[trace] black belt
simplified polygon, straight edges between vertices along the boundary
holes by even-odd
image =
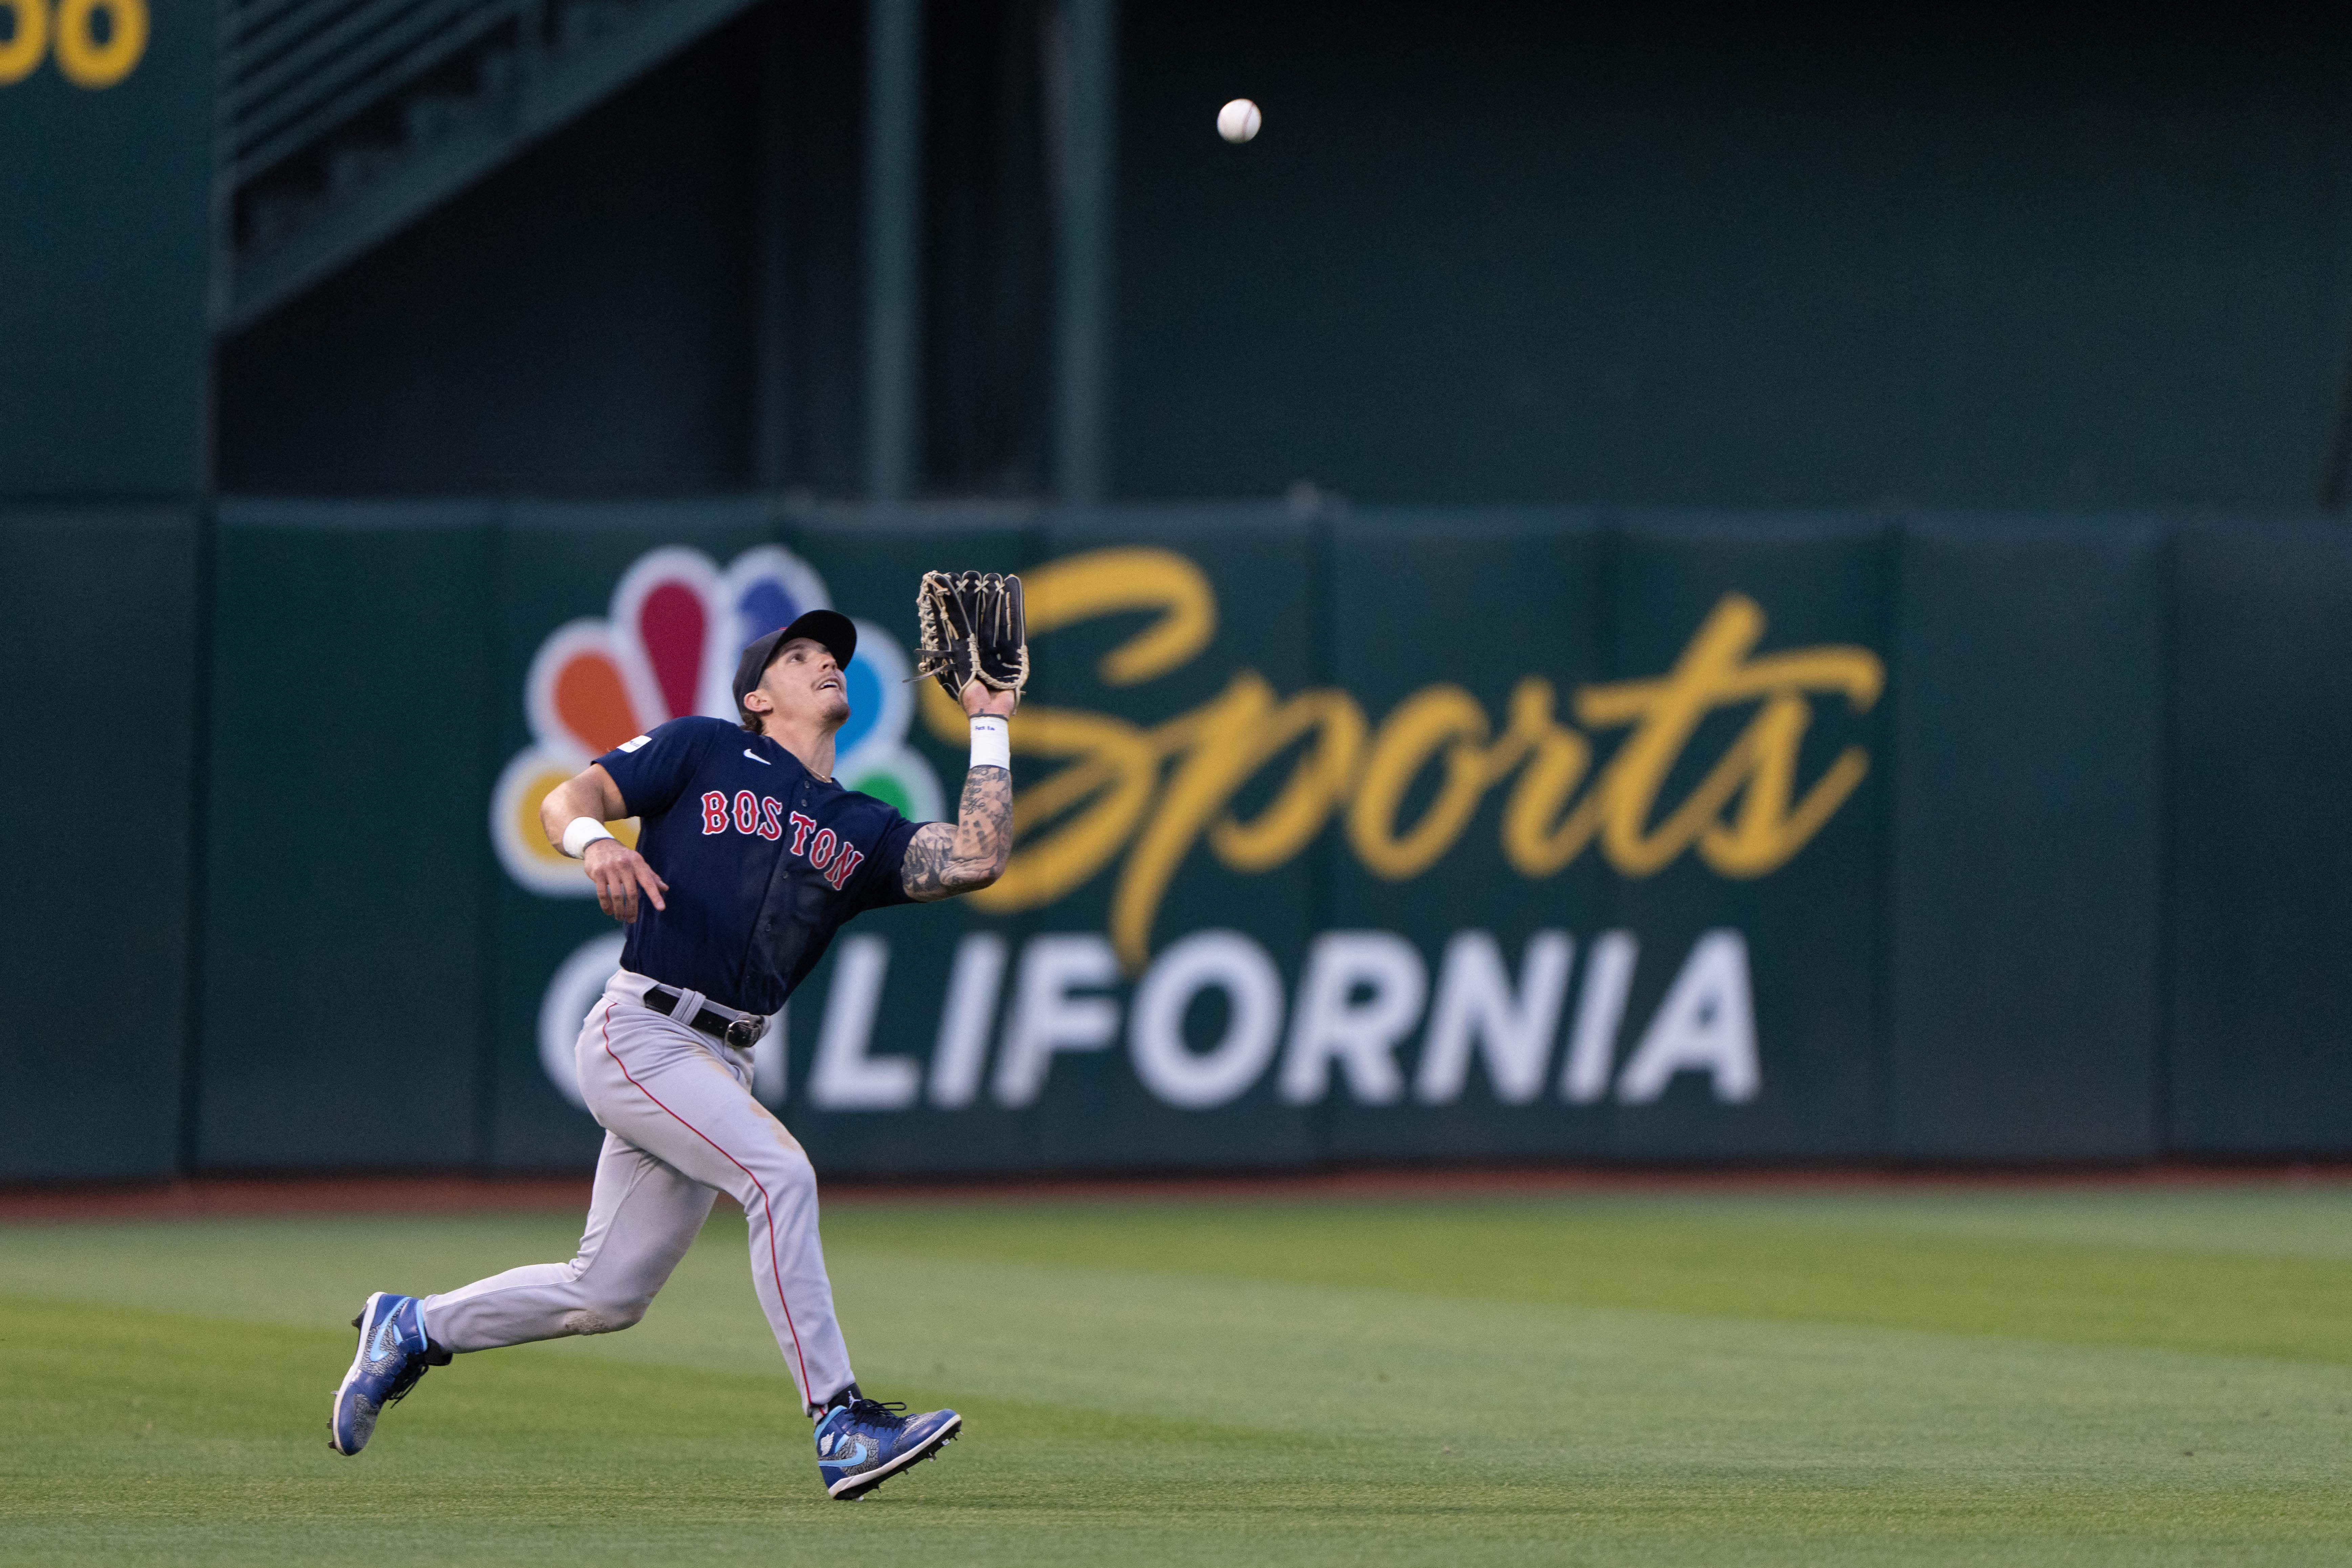
[[[737,1049],[750,1049],[765,1030],[767,1020],[758,1016],[731,1017],[706,1007],[690,1019],[677,1019],[691,1027]],[[675,1009],[682,998],[682,993],[656,984],[645,992],[645,1003],[650,1006],[657,1001],[664,1005],[653,1009],[676,1018]]]

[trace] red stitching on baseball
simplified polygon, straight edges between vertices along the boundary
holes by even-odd
[[[768,1216],[772,1271],[781,1306],[786,1318],[788,1332],[792,1335],[804,1400],[808,1400],[809,1381],[803,1355],[782,1286],[782,1279],[775,1241],[776,1220],[772,1200],[756,1175],[722,1147],[665,1104],[635,1079],[625,1064],[621,1063],[611,1043],[609,1034],[610,1002],[606,1002],[604,1018],[599,1020],[605,1050],[626,1079],[653,1103],[714,1149],[751,1180],[761,1197]]]

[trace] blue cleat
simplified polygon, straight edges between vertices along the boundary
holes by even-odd
[[[821,1479],[835,1500],[856,1500],[893,1475],[934,1456],[961,1433],[961,1416],[953,1410],[940,1410],[909,1416],[903,1414],[904,1405],[880,1403],[856,1394],[848,1403],[829,1409],[814,1429]]]
[[[431,1366],[447,1364],[450,1353],[431,1347],[425,1333],[420,1299],[386,1292],[369,1295],[361,1314],[352,1321],[359,1331],[358,1352],[334,1398],[330,1442],[333,1450],[347,1457],[356,1455],[368,1442],[383,1408],[404,1396]]]

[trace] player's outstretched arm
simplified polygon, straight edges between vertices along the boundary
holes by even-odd
[[[599,905],[610,916],[625,924],[635,919],[641,893],[656,909],[667,909],[662,895],[667,885],[635,850],[608,837],[599,837],[579,847],[566,841],[574,822],[583,820],[599,825],[624,818],[629,814],[617,785],[601,764],[594,764],[549,793],[541,807],[542,827],[551,844],[568,855],[579,854],[596,887]]]
[[[908,842],[902,864],[902,883],[909,898],[920,901],[934,901],[990,886],[1003,874],[1012,852],[1012,783],[1008,768],[977,764],[969,770],[961,796],[957,823],[926,823]],[[992,690],[974,681],[964,689],[961,700],[969,715],[1010,715],[1017,700],[1016,692]]]

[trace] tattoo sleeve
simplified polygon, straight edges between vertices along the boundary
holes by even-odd
[[[937,900],[988,886],[1003,873],[1011,853],[1012,784],[1009,773],[1002,767],[983,766],[970,769],[962,788],[957,823],[926,823],[908,843],[902,865],[902,885],[910,897],[920,901]]]

